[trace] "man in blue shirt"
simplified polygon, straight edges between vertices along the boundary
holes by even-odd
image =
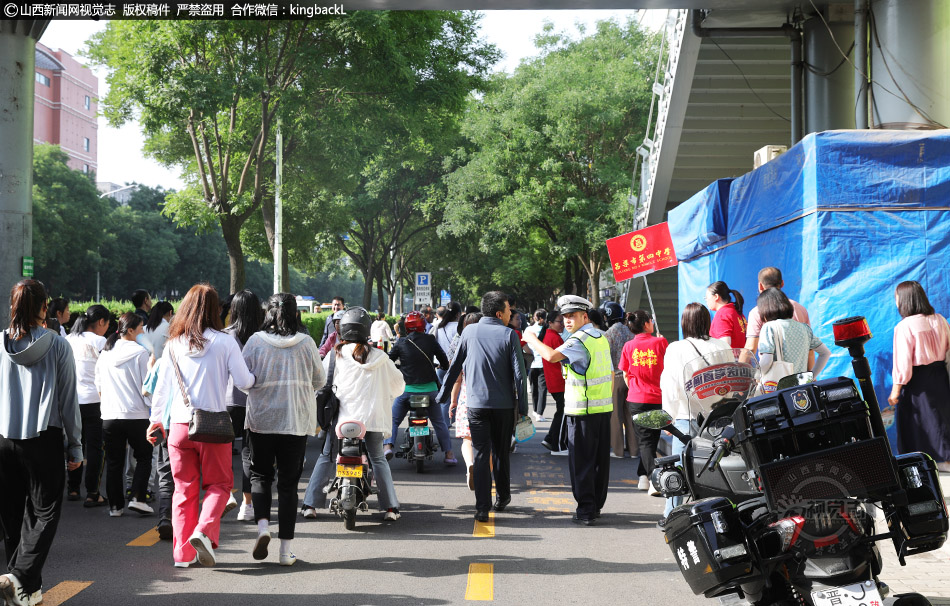
[[[475,520],[488,522],[491,505],[491,490],[492,482],[489,455],[493,466],[496,495],[495,511],[503,511],[510,502],[510,443],[516,414],[527,415],[527,396],[524,359],[517,333],[507,327],[512,312],[505,293],[493,291],[483,295],[481,308],[484,317],[463,331],[457,350],[436,401],[443,401],[448,398],[460,374],[464,369],[470,430],[475,457],[473,470],[476,498]]]

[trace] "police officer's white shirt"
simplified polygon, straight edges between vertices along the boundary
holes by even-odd
[[[590,355],[587,349],[579,338],[566,338],[564,344],[557,348],[556,350],[564,355],[567,359],[560,362],[563,364],[569,364],[576,374],[585,375],[590,364]],[[589,322],[581,327],[581,328],[570,336],[577,335],[581,332],[586,332],[595,337],[603,337],[602,332],[596,328]]]

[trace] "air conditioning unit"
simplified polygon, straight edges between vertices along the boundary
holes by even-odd
[[[754,169],[756,169],[787,151],[787,146],[783,145],[767,145],[754,152]]]

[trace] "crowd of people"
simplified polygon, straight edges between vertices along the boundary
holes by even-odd
[[[654,317],[644,309],[628,313],[614,301],[597,308],[588,300],[571,294],[558,298],[556,310],[537,309],[529,318],[501,291],[486,292],[478,307],[450,303],[434,312],[430,306],[403,316],[395,325],[338,297],[318,343],[302,325],[293,295],[278,292],[262,303],[250,290],[221,301],[213,286],[192,286],[176,310],[165,300],[153,304],[146,290],[133,293],[134,310],[114,320],[102,304],[73,314],[66,299],[49,300],[44,286],[34,279],[20,281],[11,291],[11,319],[0,355],[0,482],[5,491],[0,510],[8,571],[0,577],[0,594],[8,605],[38,604],[42,598],[42,568],[54,538],[64,498],[90,508],[107,507],[110,516],[153,514],[157,495],[159,537],[171,540],[174,566],[215,565],[222,516],[238,506],[238,519],[258,525],[249,550],[256,561],[269,557],[272,490],[277,483],[278,563],[290,567],[296,560],[292,547],[297,515],[312,519],[328,504],[324,489],[333,477],[334,432],[318,424],[315,393],[329,383],[340,397],[339,417],[362,422],[384,521],[400,520],[399,502],[389,463],[400,447],[399,430],[412,396],[429,399],[430,417],[446,466],[458,464],[451,428],[458,439],[468,487],[474,492],[476,521],[484,522],[511,503],[510,455],[516,451],[515,426],[529,417],[544,423],[549,393],[556,409],[540,444],[556,456],[566,456],[576,508],[572,521],[587,526],[596,524],[607,499],[611,458],[637,457],[638,488],[658,495],[648,482],[662,432],[634,425],[633,414],[664,409],[682,432],[689,433],[690,411],[683,383],[684,367],[702,355],[743,347],[756,353],[764,376],[775,364],[788,371],[821,373],[831,353],[812,331],[807,310],[784,294],[780,269],[768,267],[759,271],[756,306],[745,316],[743,295],[719,280],[707,286],[704,302],[687,304],[679,320],[683,338],[671,343],[657,331]],[[917,282],[901,282],[894,300],[903,319],[894,330],[893,389],[887,401],[896,408],[898,451],[923,451],[936,459],[942,471],[950,471],[950,380],[947,373],[950,328]],[[315,440],[318,455],[301,504],[298,492],[308,440]],[[232,473],[234,455],[240,456],[240,480]],[[664,516],[681,501],[668,498]],[[683,447],[674,439],[673,455]]]

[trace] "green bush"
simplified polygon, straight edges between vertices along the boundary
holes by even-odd
[[[325,312],[313,314],[304,312],[302,315],[302,321],[312,338],[319,344],[322,337],[325,325],[332,313],[330,312]],[[394,326],[399,320],[399,316],[386,316],[386,320],[395,334]]]

